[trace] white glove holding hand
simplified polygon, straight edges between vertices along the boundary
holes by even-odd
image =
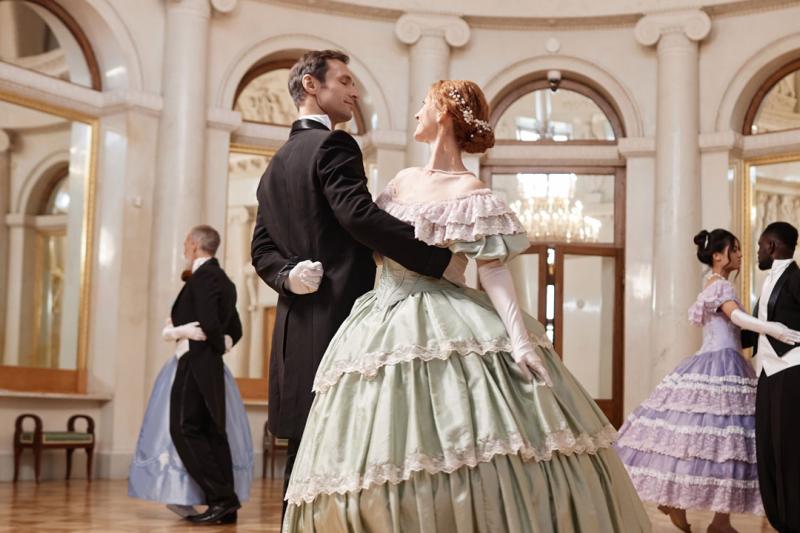
[[[187,339],[197,341],[206,341],[206,336],[197,321],[192,322],[179,326],[171,326],[171,320],[169,324],[163,328],[162,333],[163,338],[168,341],[177,341],[183,339]]]
[[[231,350],[233,346],[233,342],[232,337],[226,334],[225,336],[224,334],[225,353],[227,353]]]
[[[289,273],[286,280],[286,287],[291,292],[298,295],[312,294],[318,290],[324,273],[322,263],[305,260],[296,265]]]
[[[800,332],[789,328],[782,323],[770,321],[764,321],[746,313],[740,309],[735,309],[730,316],[732,322],[743,329],[770,336],[786,344],[795,345],[800,343]]]
[[[552,387],[552,381],[541,359],[535,350],[523,318],[522,312],[518,304],[511,275],[506,265],[498,261],[479,263],[478,272],[481,285],[488,295],[504,325],[511,341],[512,351],[511,355],[528,381],[532,381],[535,375],[548,386]]]

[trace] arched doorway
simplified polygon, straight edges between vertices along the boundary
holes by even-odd
[[[598,165],[593,160],[593,149],[598,146],[615,146],[618,138],[625,136],[624,126],[612,102],[597,88],[579,78],[566,75],[555,84],[542,75],[512,86],[501,92],[493,106],[492,120],[498,139],[494,154],[482,169],[482,179],[509,202],[527,229],[532,244],[526,253],[512,261],[510,266],[523,307],[544,324],[548,335],[567,366],[590,393],[614,424],[621,424],[623,403],[623,361],[625,213],[625,168],[615,164]],[[557,147],[561,156],[544,164],[537,156],[542,147]]]

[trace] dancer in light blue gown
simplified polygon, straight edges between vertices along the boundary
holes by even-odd
[[[174,327],[168,326],[164,328],[164,339],[178,341],[176,355],[170,357],[158,375],[145,413],[129,475],[128,495],[132,497],[164,503],[173,511],[182,516],[195,514],[191,506],[206,504],[203,492],[187,472],[175,448],[170,435],[170,394],[180,355],[182,342],[186,342],[193,335],[203,335],[196,323]],[[225,387],[226,429],[233,462],[235,493],[241,502],[249,499],[253,470],[253,450],[251,433],[247,416],[235,379],[225,365]],[[226,344],[230,347],[230,339],[226,337]]]

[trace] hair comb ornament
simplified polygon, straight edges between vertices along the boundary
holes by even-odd
[[[493,127],[486,121],[475,118],[473,111],[459,91],[455,89],[450,89],[448,92],[448,96],[457,103],[459,109],[465,122],[474,126],[478,131],[491,132]],[[474,138],[474,133],[470,133],[470,138]]]

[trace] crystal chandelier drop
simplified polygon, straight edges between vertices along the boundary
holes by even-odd
[[[510,207],[516,213],[532,241],[590,242],[597,242],[602,224],[598,219],[584,215],[582,202],[574,199],[576,178],[576,174],[517,174],[518,191],[521,199],[512,203]]]

